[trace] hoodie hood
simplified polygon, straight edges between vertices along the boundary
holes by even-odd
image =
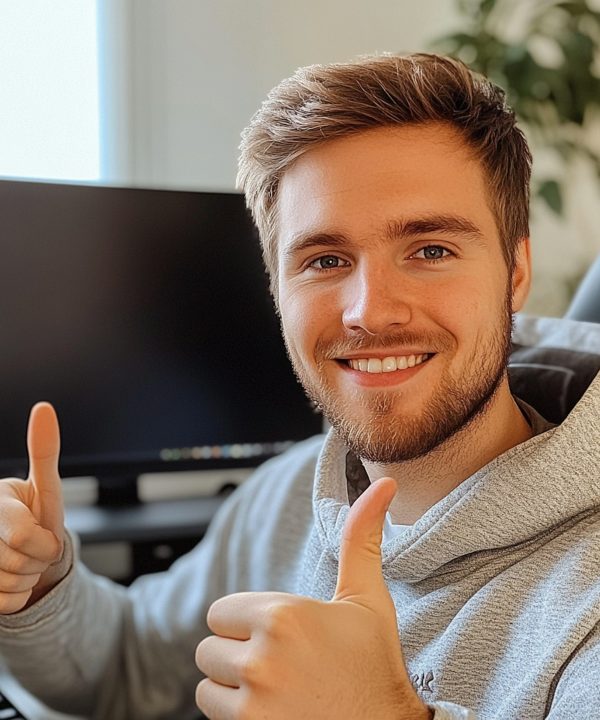
[[[385,578],[414,584],[446,570],[449,563],[456,563],[478,552],[515,546],[556,530],[566,523],[574,522],[583,515],[596,512],[600,504],[600,372],[562,423],[503,453],[466,480],[431,508],[413,525],[382,544],[382,565]],[[316,527],[322,546],[338,560],[342,531],[349,509],[345,461],[348,450],[332,429],[326,439],[317,467],[313,504]],[[598,349],[600,353],[600,324],[593,327]]]

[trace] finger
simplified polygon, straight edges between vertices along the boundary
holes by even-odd
[[[21,593],[0,593],[0,614],[11,614],[20,611],[24,607],[31,596],[32,592],[33,591],[29,590]]]
[[[58,538],[62,537],[64,518],[61,483],[58,470],[58,466],[60,450],[60,435],[58,421],[55,411],[52,405],[46,402],[39,402],[32,409],[28,423],[27,442],[30,467],[29,476],[33,484],[38,501],[36,511],[41,525],[55,534]]]
[[[212,603],[207,614],[207,624],[212,632],[222,637],[237,640],[248,640],[251,636],[252,628],[256,623],[258,608],[262,603],[259,593],[245,592],[225,596]]]
[[[36,586],[41,576],[41,573],[31,574],[16,574],[0,570],[0,592],[5,593],[18,593],[31,590]]]
[[[245,672],[247,651],[246,646],[247,641],[241,641],[215,636],[209,636],[198,645],[195,656],[196,664],[200,671],[213,681],[231,687],[240,687],[243,682],[248,680]]]
[[[371,485],[353,504],[345,522],[340,550],[340,558],[336,590],[334,600],[374,596],[384,590],[388,595],[383,576],[381,566],[381,546],[383,527],[386,513],[397,489],[396,482],[391,478],[382,478]]]
[[[0,569],[10,573],[25,575],[45,572],[49,566],[48,562],[37,560],[15,550],[2,541],[0,541]]]
[[[278,608],[297,602],[301,602],[301,598],[286,593],[270,592],[243,592],[221,597],[210,606],[207,616],[207,623],[212,632],[219,636],[239,640],[247,640],[251,638],[253,631],[270,628],[277,619],[276,613]]]
[[[42,527],[27,506],[18,498],[3,497],[0,507],[0,540],[10,548],[33,559],[47,563],[53,562],[59,558],[62,552],[62,544],[54,533]]]
[[[235,720],[241,717],[249,717],[249,715],[242,713],[242,709],[244,694],[242,690],[221,685],[209,679],[203,679],[198,685],[196,691],[196,703],[201,712],[212,720]]]

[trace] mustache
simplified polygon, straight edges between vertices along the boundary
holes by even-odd
[[[405,346],[415,346],[421,348],[426,352],[434,353],[452,350],[453,343],[450,335],[426,333],[409,330],[403,330],[397,332],[378,335],[366,334],[356,334],[330,339],[319,338],[315,345],[315,358],[329,360],[345,356],[346,354],[372,350],[382,351],[388,348],[393,349]]]

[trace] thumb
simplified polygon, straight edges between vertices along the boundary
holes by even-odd
[[[383,592],[389,597],[382,573],[381,544],[385,515],[397,489],[396,482],[393,478],[387,477],[374,482],[353,504],[347,517],[342,536],[337,584],[334,600],[339,600],[378,595]]]
[[[46,402],[39,402],[32,408],[29,419],[27,437],[27,443],[29,459],[29,478],[32,483],[34,491],[34,506],[32,510],[43,528],[50,530],[60,539],[62,538],[64,517],[61,482],[58,470],[58,464],[60,449],[60,435],[58,421],[55,411],[52,405]]]

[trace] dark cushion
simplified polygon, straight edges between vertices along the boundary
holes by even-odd
[[[560,424],[578,402],[593,379],[600,371],[600,324],[557,318],[535,318],[523,315],[516,315],[513,336],[513,348],[508,369],[510,386],[513,393],[536,409],[547,421]]]
[[[600,370],[600,355],[557,348],[529,348],[513,344],[513,351],[509,365],[509,383],[513,394],[522,399],[533,407],[547,420],[554,423],[560,423],[569,413],[577,403],[593,379]]]

